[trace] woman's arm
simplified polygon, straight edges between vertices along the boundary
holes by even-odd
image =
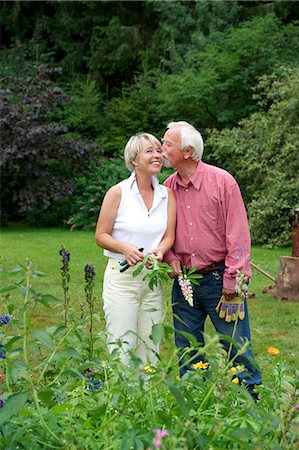
[[[167,221],[167,228],[165,233],[157,248],[148,252],[154,255],[157,260],[162,261],[164,255],[172,246],[174,242],[175,238],[176,216],[176,200],[173,191],[167,188],[168,190],[168,198]]]
[[[136,246],[126,243],[118,241],[112,237],[112,231],[121,199],[121,188],[116,185],[109,189],[106,194],[103,201],[97,224],[95,238],[97,245],[112,252],[123,254],[130,265],[134,265],[143,259],[144,255],[140,252]]]

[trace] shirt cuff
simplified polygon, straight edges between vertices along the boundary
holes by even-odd
[[[227,289],[235,291],[236,283],[236,282],[235,278],[234,278],[227,276],[224,274],[223,281],[223,287]]]

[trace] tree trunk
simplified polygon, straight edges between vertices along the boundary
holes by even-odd
[[[276,278],[276,288],[275,297],[282,299],[288,300],[299,301],[299,257],[283,256],[280,259],[280,268]]]

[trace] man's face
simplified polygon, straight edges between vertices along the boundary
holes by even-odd
[[[184,159],[184,153],[181,146],[181,133],[179,128],[171,128],[166,131],[162,140],[162,150],[165,158],[168,162],[171,167],[177,168]],[[165,165],[167,166],[167,161]]]

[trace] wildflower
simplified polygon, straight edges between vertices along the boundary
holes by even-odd
[[[228,371],[230,373],[240,372],[244,370],[244,368],[242,366],[239,365],[231,367]]]
[[[5,359],[5,357],[4,353],[0,352],[0,359]]]
[[[144,368],[144,371],[148,373],[154,373],[155,371],[155,369],[148,365],[147,364]]]
[[[161,448],[163,443],[163,438],[169,435],[168,431],[166,430],[156,429],[155,431],[154,429],[155,436],[152,441],[156,449],[157,448]]]
[[[9,323],[10,319],[11,318],[7,315],[2,315],[4,316],[0,316],[0,324],[4,325]]]
[[[4,405],[4,400],[0,399],[0,407],[1,409]]]
[[[298,410],[299,410],[299,404],[296,404],[295,408]]]
[[[62,256],[62,260],[63,266],[62,265],[61,270],[65,273],[67,272],[69,263],[70,261],[70,252],[63,247],[59,250],[59,255]]]
[[[85,281],[88,281],[93,279],[96,275],[96,273],[93,266],[89,264],[86,264],[85,269]]]
[[[234,377],[232,380],[233,383],[235,384],[239,384],[239,378],[238,377]]]
[[[192,305],[193,307],[193,291],[191,282],[188,278],[186,274],[181,273],[178,277],[178,281],[182,292],[184,297],[191,307]]]
[[[271,356],[277,356],[280,352],[281,351],[277,348],[272,346],[268,348],[267,351]]]
[[[101,387],[102,383],[101,381],[97,380],[96,381],[94,376],[92,376],[88,379],[87,380],[87,385],[86,389],[89,390],[96,391]]]
[[[198,362],[193,364],[192,367],[194,369],[201,369],[206,370],[210,368],[210,367],[209,363],[205,363],[205,362],[200,361]]]

